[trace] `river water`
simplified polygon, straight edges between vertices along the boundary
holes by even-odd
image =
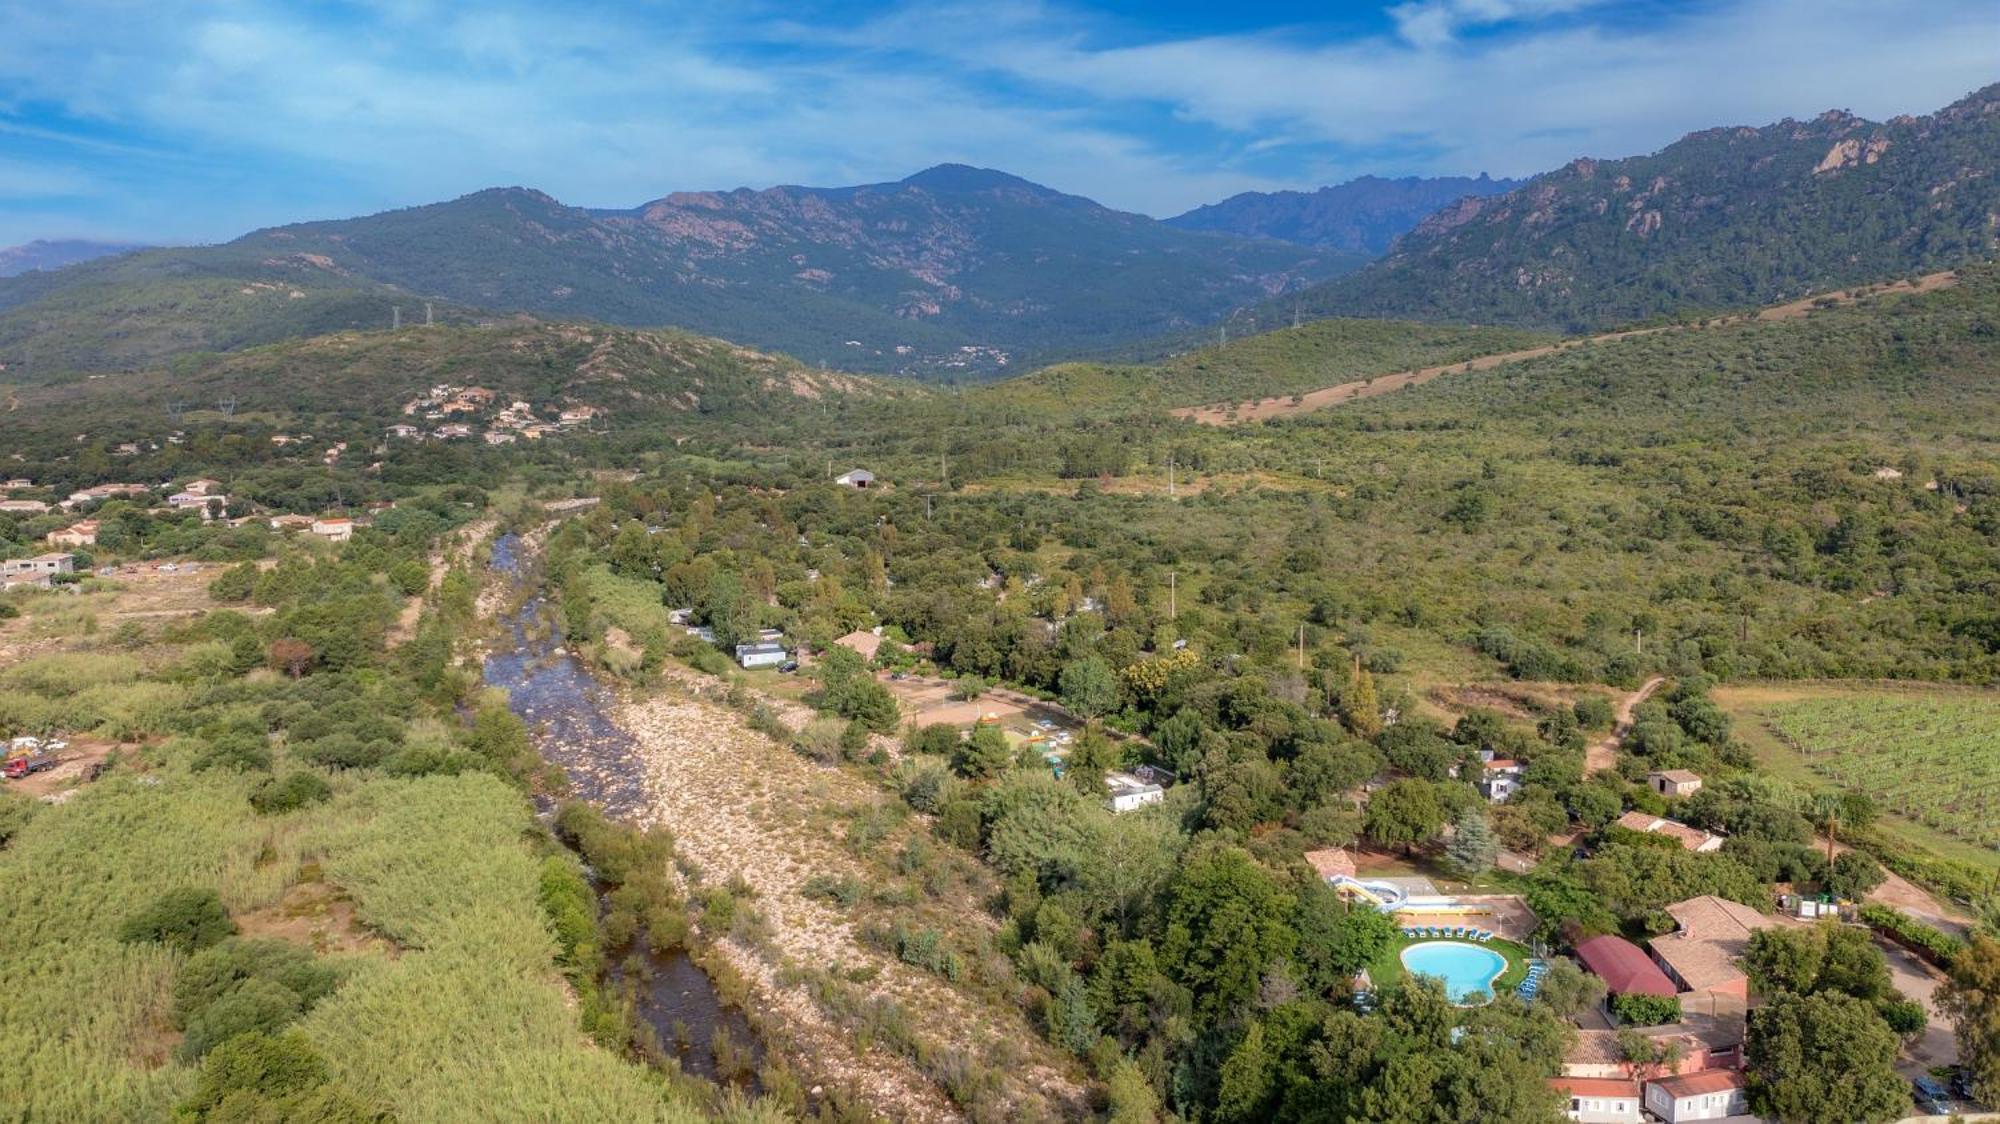
[[[506,623],[510,645],[490,652],[484,664],[484,682],[508,691],[510,708],[529,726],[542,757],[567,772],[573,798],[586,800],[620,822],[640,823],[648,807],[644,761],[637,740],[613,719],[616,696],[563,648],[553,608],[537,588]],[[640,1039],[649,1052],[676,1059],[684,1071],[715,1081],[726,1066],[740,1082],[755,1083],[737,1059],[761,1060],[762,1048],[744,1012],[723,1002],[707,974],[685,952],[653,953],[642,940],[610,952],[606,985],[612,992],[629,994],[642,1028]],[[506,534],[495,541],[490,566],[524,592],[538,584],[539,571],[518,535]],[[538,802],[544,817],[554,813],[553,801]]]

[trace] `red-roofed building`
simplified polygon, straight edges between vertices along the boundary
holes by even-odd
[[[1332,848],[1306,852],[1303,857],[1321,879],[1330,882],[1338,878],[1353,878],[1356,873],[1356,865],[1350,853],[1343,848]]]
[[[1723,1119],[1748,1113],[1748,1106],[1745,1076],[1734,1070],[1706,1070],[1701,1072],[1649,1081],[1646,1086],[1644,1101],[1647,1110],[1670,1124],[1692,1121]]]
[[[1616,935],[1605,935],[1588,939],[1577,946],[1576,952],[1585,967],[1605,981],[1608,992],[1613,995],[1645,995],[1671,999],[1678,995],[1678,989],[1656,963],[1638,946]]]
[[[1637,1124],[1641,1119],[1642,1090],[1639,1082],[1632,1080],[1597,1078],[1558,1077],[1549,1079],[1549,1085],[1569,1099],[1564,1111],[1570,1119],[1588,1124]]]

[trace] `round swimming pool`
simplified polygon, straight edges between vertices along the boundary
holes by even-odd
[[[1454,941],[1434,941],[1409,945],[1399,955],[1407,973],[1440,978],[1444,983],[1448,998],[1455,1004],[1483,1003],[1491,999],[1493,983],[1506,969],[1506,958],[1493,948]]]

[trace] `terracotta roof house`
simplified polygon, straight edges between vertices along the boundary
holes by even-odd
[[[873,660],[879,651],[882,641],[881,635],[865,630],[856,630],[840,637],[834,642],[838,645],[849,649],[860,655],[866,660]]]
[[[1577,956],[1586,968],[1603,979],[1611,995],[1645,995],[1667,998],[1674,997],[1679,993],[1673,982],[1636,944],[1614,935],[1604,935],[1587,939],[1576,947]]]
[[[1340,877],[1353,878],[1356,873],[1356,865],[1350,853],[1344,848],[1330,848],[1306,852],[1303,857],[1322,880],[1331,881]]]
[[[1623,813],[1615,822],[1617,826],[1641,833],[1665,835],[1675,839],[1687,850],[1698,853],[1705,853],[1719,850],[1725,841],[1722,837],[1673,820],[1637,811]]]
[[[1745,1114],[1748,1110],[1746,1080],[1742,1073],[1729,1070],[1708,1070],[1646,1082],[1645,1109],[1671,1124],[1687,1121],[1724,1119]]]
[[[47,540],[51,545],[77,547],[95,545],[100,524],[98,520],[81,520],[63,529],[48,533]]]
[[[1654,957],[1685,992],[1716,991],[1747,998],[1748,978],[1736,963],[1745,954],[1753,932],[1779,923],[1774,919],[1740,903],[1707,895],[1665,906],[1677,924],[1676,931],[1648,942]]]
[[[1627,1079],[1599,1078],[1554,1077],[1548,1083],[1568,1100],[1564,1110],[1569,1119],[1589,1124],[1637,1124],[1641,1119],[1642,1088],[1639,1082]]]

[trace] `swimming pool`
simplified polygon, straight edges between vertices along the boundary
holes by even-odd
[[[1506,969],[1506,958],[1493,948],[1452,941],[1435,941],[1412,944],[1400,952],[1400,960],[1409,974],[1437,977],[1444,982],[1448,998],[1455,1004],[1482,1003],[1490,1000],[1494,982]]]

